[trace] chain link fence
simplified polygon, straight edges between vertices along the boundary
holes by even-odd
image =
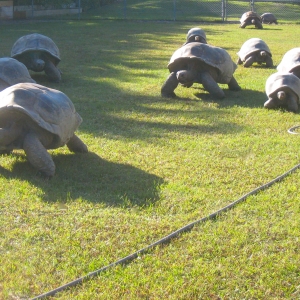
[[[260,15],[266,12],[272,12],[277,18],[280,23],[298,23],[300,12],[300,0],[252,0],[248,1],[240,0],[139,0],[12,0],[6,1],[0,0],[0,19],[67,19],[91,19],[89,20],[112,19],[143,20],[186,21],[199,22],[215,22],[234,21],[238,22],[243,13],[251,10],[256,12]]]

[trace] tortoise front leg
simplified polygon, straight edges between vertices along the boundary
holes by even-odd
[[[240,57],[239,57],[237,61],[238,66],[239,65],[243,63]]]
[[[213,96],[219,99],[221,99],[225,97],[225,94],[223,90],[219,87],[217,83],[210,74],[209,72],[204,72],[199,75],[200,77],[200,81],[204,88],[206,90]]]
[[[274,66],[273,63],[272,57],[270,55],[266,55],[265,62],[266,62],[266,66],[269,67],[273,67]]]
[[[34,167],[41,173],[41,175],[47,179],[52,177],[55,173],[55,165],[52,159],[52,158],[40,141],[34,132],[30,132],[25,136],[23,144],[23,148],[26,154],[28,160],[32,165]]]
[[[83,153],[87,153],[88,152],[88,148],[87,147],[83,142],[78,136],[74,134],[70,139],[67,144],[66,144],[69,150],[73,152]]]
[[[161,96],[165,97],[172,98],[176,97],[176,95],[174,92],[174,91],[177,87],[179,82],[176,76],[176,72],[172,72],[168,77],[164,84],[163,85],[161,89]]]
[[[267,101],[264,103],[264,107],[270,109],[274,109],[278,107],[279,106],[278,99],[275,97],[269,97]]]
[[[244,67],[246,67],[246,68],[251,66],[255,61],[255,57],[253,55],[251,56],[250,56],[245,60]]]
[[[295,114],[298,110],[298,98],[296,94],[294,93],[290,93],[287,99],[287,110],[293,112],[295,112]]]
[[[61,80],[61,71],[49,60],[47,60],[45,64],[44,70],[46,75],[49,77],[50,81],[57,82],[58,84]]]

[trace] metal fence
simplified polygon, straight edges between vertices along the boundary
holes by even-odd
[[[48,5],[49,1],[33,0],[14,0],[6,1],[0,0],[0,16],[6,8],[3,4],[12,3],[12,19],[91,19],[95,20],[100,19],[117,19],[140,20],[190,21],[205,22],[213,22],[234,21],[238,22],[241,16],[244,12],[252,10],[261,15],[266,12],[272,12],[277,18],[279,22],[286,23],[293,22],[295,23],[300,22],[299,18],[300,14],[300,0],[252,0],[248,1],[238,0],[108,0],[65,0],[57,1],[55,6]],[[5,11],[9,11],[8,6]]]

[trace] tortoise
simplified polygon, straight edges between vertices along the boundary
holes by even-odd
[[[280,73],[278,72],[273,74],[267,79],[265,87],[266,93],[269,99],[264,103],[264,107],[269,109],[278,108],[285,108],[289,111],[293,112],[297,112],[299,106],[300,86],[300,79],[296,76],[290,73]]]
[[[80,115],[76,112],[73,104],[69,98],[62,92],[34,83],[20,83],[7,88],[0,92],[0,148],[1,154],[7,154],[11,152],[15,149],[23,149],[31,165],[36,168],[41,175],[46,178],[51,178],[55,173],[55,165],[47,149],[55,149],[67,145],[70,151],[83,153],[88,152],[87,147],[74,132],[82,122]]]
[[[35,80],[32,79],[28,71],[28,70],[24,64],[13,58],[7,57],[3,57],[1,58],[0,59],[0,91],[1,91],[6,88],[15,84],[25,82],[35,83]]]
[[[233,75],[234,71],[236,70],[237,66],[232,60],[227,51],[221,48],[197,42],[191,42],[183,46],[175,51],[170,60],[168,67],[170,74],[161,89],[161,95],[164,97],[176,97],[175,90],[179,83],[185,87],[191,87],[195,82],[202,84],[204,88],[213,96],[220,99],[225,97],[225,93],[218,85],[218,83],[228,84],[229,89],[236,91],[241,89]]]
[[[300,47],[296,48],[293,48],[286,52],[283,57],[280,63],[277,67],[278,72],[287,73],[291,73],[295,75],[299,78],[300,78]]]
[[[239,52],[237,53],[239,57],[237,61],[237,64],[243,64],[244,62],[244,67],[249,67],[255,62],[259,64],[265,63],[267,67],[273,67],[273,63],[272,56],[271,52],[267,44],[262,40],[258,38],[252,38],[248,40],[242,45],[242,46]]]
[[[256,28],[261,29],[263,28],[262,23],[262,21],[260,17],[257,13],[252,11],[248,11],[243,14],[240,20],[240,28],[244,28],[249,25],[255,25]]]
[[[199,42],[207,44],[206,37],[206,35],[203,29],[199,28],[192,28],[188,31],[186,39],[186,43],[195,42]]]
[[[278,24],[278,22],[275,16],[273,15],[275,14],[269,13],[265,13],[260,16],[263,24],[270,24],[275,23],[273,24]]]
[[[11,57],[15,58],[24,64],[28,69],[36,72],[40,72],[44,71],[48,77],[50,81],[59,82],[61,81],[61,71],[56,67],[60,61],[60,53],[58,48],[52,39],[44,35],[36,33],[32,33],[21,37],[15,42],[11,50]]]

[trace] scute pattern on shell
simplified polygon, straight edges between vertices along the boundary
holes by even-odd
[[[281,73],[277,72],[269,76],[266,82],[265,89],[268,97],[272,94],[276,92],[283,87],[288,87],[298,95],[299,98],[300,92],[300,79],[296,76],[290,73]]]
[[[56,136],[53,143],[49,148],[55,149],[67,143],[83,120],[76,111],[74,106],[70,99],[63,93],[57,90],[49,88],[36,84],[26,83],[22,83],[10,87],[0,92],[0,96],[1,100],[0,105],[0,116],[8,112],[17,112],[23,114],[25,118],[28,117],[38,126],[48,131]]]
[[[245,60],[247,56],[258,51],[265,51],[267,52],[272,56],[271,52],[269,48],[266,43],[262,40],[258,38],[252,38],[248,40],[242,45],[242,46],[239,52],[237,53],[238,55],[241,59],[243,61]]]
[[[277,67],[278,72],[286,73],[291,72],[292,69],[299,66],[300,64],[300,47],[296,48],[294,48],[286,52],[283,57],[280,63]]]
[[[13,58],[7,57],[2,57],[4,58],[0,58],[0,79],[7,83],[8,85],[12,85],[23,82],[28,82],[35,83],[35,80],[32,79],[29,73],[27,68],[24,64]]]
[[[229,54],[225,49],[205,44],[195,42],[187,44],[176,50],[172,56],[168,65],[169,72],[174,72],[186,69],[186,65],[190,62],[197,64],[197,61],[201,61],[205,63],[210,66],[217,68],[219,70],[219,74],[218,83],[228,83],[231,79],[233,74],[237,67],[237,66],[232,60]]]
[[[60,53],[58,48],[52,39],[44,35],[36,33],[32,34],[26,35],[19,38],[14,44],[11,51],[11,57],[16,57],[30,51],[44,51],[48,53],[54,57],[57,65],[60,60]]]

